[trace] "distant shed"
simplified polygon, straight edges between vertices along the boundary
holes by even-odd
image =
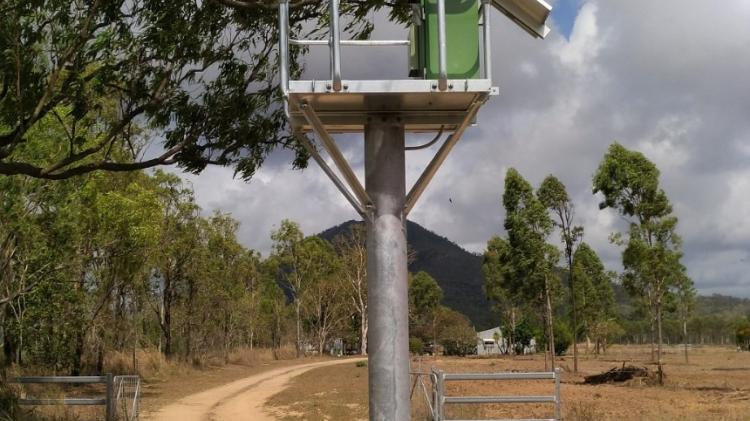
[[[497,327],[483,331],[477,333],[477,355],[484,355],[503,354],[507,353],[507,342],[502,333],[501,327]]]

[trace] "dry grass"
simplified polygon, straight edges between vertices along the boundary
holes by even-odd
[[[662,386],[650,386],[636,380],[623,384],[583,385],[583,377],[621,366],[623,362],[655,368],[649,361],[648,347],[614,346],[603,356],[582,355],[578,375],[571,374],[572,358],[562,358],[560,365],[564,370],[562,390],[563,415],[566,420],[655,420],[675,421],[698,420],[750,420],[750,353],[738,353],[730,347],[697,347],[691,351],[689,364],[685,363],[680,348],[667,346],[665,357],[666,384]],[[289,388],[274,397],[269,404],[275,410],[289,414],[285,419],[322,420],[341,420],[366,419],[367,401],[367,369],[346,364],[340,366],[310,371],[295,379]],[[435,367],[451,372],[540,371],[544,369],[543,356],[508,358],[430,358],[412,362],[415,369],[421,364],[422,371]],[[448,395],[552,394],[553,388],[552,381],[515,381],[511,382],[453,382],[448,385]],[[553,416],[552,405],[519,405],[448,406],[449,418],[540,418]],[[415,392],[413,399],[413,419],[422,421],[428,419],[422,396]]]
[[[367,387],[368,367],[352,362],[313,370],[294,379],[292,387],[273,397],[268,405],[274,408],[282,421],[300,420],[315,420],[336,419],[353,421],[358,420],[367,420]],[[297,399],[303,395],[303,400]]]
[[[293,345],[276,350],[261,348],[250,349],[244,348],[235,349],[225,357],[218,354],[208,354],[189,362],[176,359],[168,359],[156,350],[137,350],[134,359],[132,353],[110,352],[106,358],[104,371],[116,374],[138,374],[143,382],[143,399],[141,408],[149,410],[187,395],[268,369],[292,364],[296,354]],[[103,407],[80,407],[48,406],[46,407],[24,407],[24,413],[17,413],[6,419],[16,421],[85,421],[102,420],[104,416]],[[80,386],[44,385],[26,385],[22,388],[14,387],[12,391],[17,397],[25,395],[42,398],[85,397],[97,397],[106,395],[103,385]],[[17,370],[7,372],[8,378],[23,375],[51,375],[68,373],[51,373],[30,369],[22,373]],[[0,395],[0,421],[7,421],[3,417],[2,399]]]

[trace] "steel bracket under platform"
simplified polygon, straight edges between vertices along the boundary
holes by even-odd
[[[303,101],[296,104],[297,109],[305,122],[297,128],[308,127],[321,139],[321,144],[333,161],[344,180],[329,166],[320,154],[314,142],[301,130],[297,130],[297,138],[360,216],[367,220],[374,206],[364,187],[343,155],[332,136],[330,130],[320,117],[316,109],[309,103]],[[403,211],[403,218],[406,218],[452,149],[475,118],[478,111],[487,99],[488,95],[478,95],[468,104],[460,119],[453,123],[452,133],[444,142],[406,196]],[[444,130],[447,124],[442,124],[439,129]],[[365,120],[361,124],[364,128]],[[393,116],[393,112],[387,114]]]

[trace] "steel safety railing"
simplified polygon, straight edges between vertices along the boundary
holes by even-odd
[[[22,384],[105,384],[105,397],[46,398],[26,397],[17,400],[20,405],[29,406],[46,405],[105,406],[105,421],[134,421],[138,419],[138,411],[140,395],[140,380],[138,376],[114,376],[110,373],[102,376],[27,376],[15,378],[11,383]]]
[[[413,371],[409,373],[413,380],[410,392],[410,399],[413,399],[415,391],[419,390],[424,399],[425,404],[430,413],[431,419],[435,420],[436,418],[437,391],[436,387],[437,383],[437,378],[434,372],[429,372]],[[424,379],[429,379],[429,388],[425,383]]]
[[[551,403],[555,406],[553,419],[524,419],[530,421],[544,421],[561,420],[560,378],[561,374],[560,369],[550,372],[489,373],[447,373],[433,368],[436,395],[434,413],[434,421],[450,421],[445,416],[445,404],[478,404],[545,403]],[[554,394],[529,396],[516,395],[504,396],[446,396],[445,383],[449,381],[480,381],[483,380],[554,380]]]
[[[286,97],[289,90],[289,45],[310,46],[329,46],[331,78],[331,90],[338,93],[343,89],[341,67],[341,46],[410,46],[411,42],[407,40],[341,40],[340,33],[340,0],[329,0],[330,27],[328,40],[302,40],[289,38],[289,0],[280,0],[279,5],[279,48],[280,80],[282,91]],[[445,0],[437,0],[438,17],[437,21],[438,43],[438,61],[439,65],[438,78],[438,90],[443,91],[448,90],[448,63]],[[491,53],[490,0],[482,0],[481,10],[483,33],[483,43],[484,77],[491,80]]]
[[[12,383],[25,384],[106,384],[106,394],[104,398],[60,398],[56,399],[44,398],[25,398],[19,399],[18,404],[23,405],[82,405],[105,406],[105,421],[115,421],[115,416],[116,410],[114,404],[114,378],[112,374],[108,374],[103,376],[58,376],[40,377],[36,376],[18,377]]]

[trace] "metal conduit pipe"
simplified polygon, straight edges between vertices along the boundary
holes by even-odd
[[[440,91],[445,91],[448,87],[447,62],[447,52],[446,29],[445,0],[438,0],[438,32],[439,54],[439,70],[438,87]]]
[[[289,105],[287,100],[289,89],[289,68],[288,35],[288,6],[289,8],[288,0],[283,0],[279,2],[279,51],[278,55],[280,72],[280,81],[285,114],[289,119]]]
[[[492,67],[491,44],[491,7],[490,0],[482,0],[483,31],[484,57],[484,75],[485,79],[492,80]]]
[[[331,43],[330,47],[332,64],[332,89],[337,92],[342,91],[340,45],[341,45],[339,23],[339,0],[330,0],[330,8],[331,30],[330,39]]]

